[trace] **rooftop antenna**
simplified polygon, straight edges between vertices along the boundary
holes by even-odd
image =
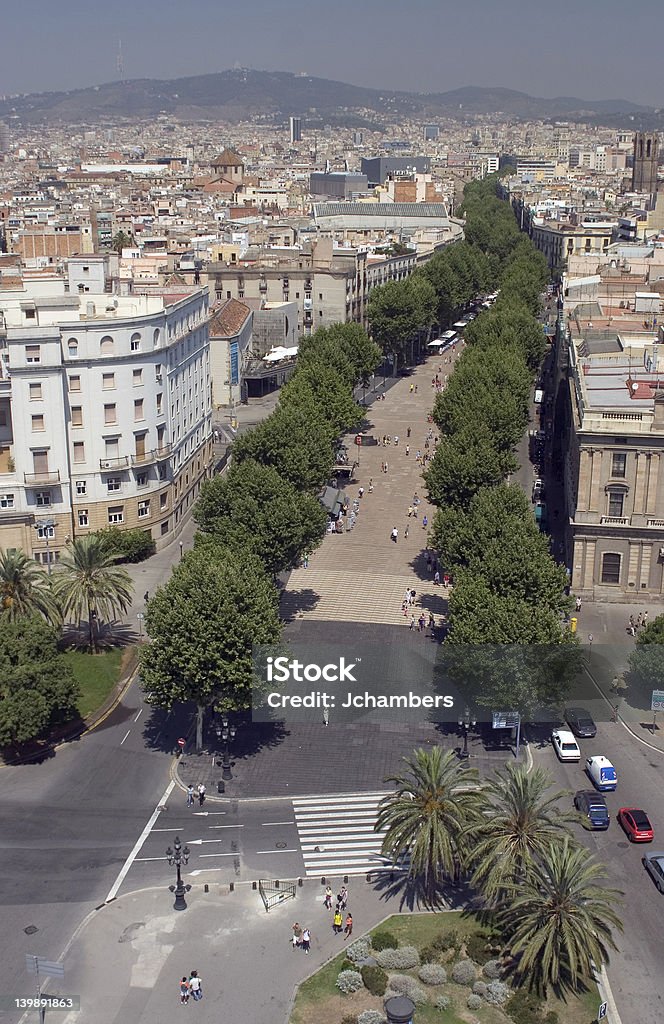
[[[116,67],[120,81],[124,83],[124,63],[123,59],[121,39],[118,39],[118,50],[116,60]]]

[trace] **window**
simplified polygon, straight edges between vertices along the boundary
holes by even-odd
[[[82,407],[78,406],[73,406],[71,409],[71,420],[72,426],[79,427],[83,426]]]
[[[38,563],[45,565],[56,563],[59,561],[60,556],[60,552],[49,550],[50,551],[39,552],[35,553],[34,558]]]
[[[141,343],[141,337],[140,333],[135,333],[131,336],[130,343],[130,349],[132,352],[136,352],[140,351]]]
[[[0,510],[5,510],[14,508],[15,497],[13,493],[0,493]]]
[[[168,504],[168,494],[163,492],[160,496],[160,509],[162,510],[167,508]]]
[[[602,557],[601,582],[609,584],[619,584],[620,580],[621,555],[616,553],[605,553]]]
[[[117,423],[116,414],[116,404],[104,404],[104,421],[106,425],[113,424]]]
[[[612,456],[612,466],[611,475],[616,478],[624,478],[626,475],[626,460],[627,456],[626,453],[614,453]]]
[[[40,345],[26,345],[26,363],[40,363],[41,359],[40,350]]]
[[[89,511],[86,509],[80,509],[78,512],[78,526],[83,528],[89,526]]]
[[[36,309],[34,308],[29,308],[25,310],[25,315],[26,319],[35,319],[36,317]]]
[[[166,535],[169,531],[169,522],[170,521],[166,520],[161,524],[160,532],[162,536]]]
[[[150,516],[150,499],[138,501],[138,518],[144,518]]]
[[[134,400],[134,420],[139,421],[144,419],[144,403],[143,399]]]
[[[114,342],[112,336],[104,336],[100,342],[100,355],[112,355],[114,348]]]
[[[35,499],[37,507],[51,507],[51,491],[37,491],[35,495]]]
[[[163,393],[158,393],[156,397],[156,411],[157,415],[163,415]]]
[[[81,388],[81,380],[80,376],[77,375],[69,377],[69,392],[80,392]]]
[[[161,382],[162,376],[162,363],[155,363],[155,377],[157,382]]]
[[[141,473],[137,473],[135,478],[137,487],[146,487],[148,483],[148,475],[145,471]]]
[[[155,328],[153,334],[153,345],[155,348],[159,344],[160,336],[160,330],[159,328]]]
[[[55,535],[55,527],[51,525],[52,526],[47,526],[37,525],[37,535],[38,539],[42,540],[49,539],[54,539]]]
[[[158,477],[160,481],[165,481],[167,478],[167,465],[161,464],[158,468]]]
[[[30,400],[42,400],[42,387],[41,383],[29,383],[29,396]]]
[[[68,353],[70,358],[76,358],[78,354],[78,341],[71,337],[68,341]]]
[[[86,480],[76,480],[76,493],[78,496],[82,496],[86,495],[87,491],[87,484]]]
[[[608,515],[612,517],[622,517],[623,515],[624,498],[625,498],[624,492],[620,491],[609,491],[608,496]]]
[[[102,384],[103,390],[110,390],[115,388],[115,373],[104,373],[102,376]]]
[[[32,415],[31,419],[32,421],[32,431],[44,431],[45,427],[44,422],[44,417],[42,413],[38,415]]]
[[[74,462],[79,464],[85,462],[85,449],[84,442],[79,441],[73,443],[73,448]]]
[[[133,369],[132,374],[132,380],[134,388],[143,384],[143,373],[142,369]]]
[[[105,455],[106,459],[114,459],[119,457],[119,440],[116,436],[115,438],[109,438],[105,439]]]
[[[114,507],[109,507],[108,512],[108,522],[112,525],[124,523],[124,506],[116,506]]]
[[[121,479],[113,477],[114,478],[109,477],[106,481],[108,493],[120,491],[121,487]]]

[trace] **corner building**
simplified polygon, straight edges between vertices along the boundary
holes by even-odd
[[[103,294],[30,296],[24,291],[0,295],[0,549],[20,548],[42,563],[57,562],[67,541],[105,527],[142,528],[162,547],[177,535],[211,466],[211,384],[209,358],[207,290],[193,289],[125,297]]]

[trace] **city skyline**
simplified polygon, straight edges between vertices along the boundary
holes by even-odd
[[[271,71],[301,72],[363,86],[424,93],[449,91],[464,86],[508,88],[543,97],[574,96],[585,99],[621,99],[656,107],[660,96],[658,36],[653,30],[658,14],[657,0],[645,0],[630,16],[630,40],[638,39],[638,77],[633,59],[613,60],[615,54],[626,54],[624,8],[615,0],[591,3],[581,8],[572,0],[560,0],[553,20],[524,0],[506,0],[497,22],[493,0],[470,0],[461,8],[446,9],[434,0],[412,0],[408,8],[388,9],[376,0],[367,0],[359,7],[348,0],[338,0],[332,17],[319,0],[286,0],[276,8],[269,0],[255,0],[249,32],[246,11],[205,0],[194,0],[185,8],[171,0],[144,0],[139,13],[127,0],[119,0],[110,8],[91,8],[78,0],[68,0],[65,13],[41,0],[27,0],[12,13],[13,39],[5,54],[1,89],[5,94],[62,91],[103,84],[119,79],[170,79],[220,71],[237,65]]]

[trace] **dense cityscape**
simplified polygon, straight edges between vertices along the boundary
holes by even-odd
[[[8,93],[0,98],[0,812],[3,851],[0,1022],[56,1019],[63,1024],[152,1024],[190,1004],[202,1023],[228,1019],[250,1024],[659,1024],[664,996],[660,902],[664,895],[664,801],[658,781],[664,753],[664,466],[664,180],[658,109],[625,101],[541,100],[508,90],[459,89],[454,93],[381,92],[297,73],[233,71],[170,81],[126,78],[120,43],[114,83],[65,92]]]

